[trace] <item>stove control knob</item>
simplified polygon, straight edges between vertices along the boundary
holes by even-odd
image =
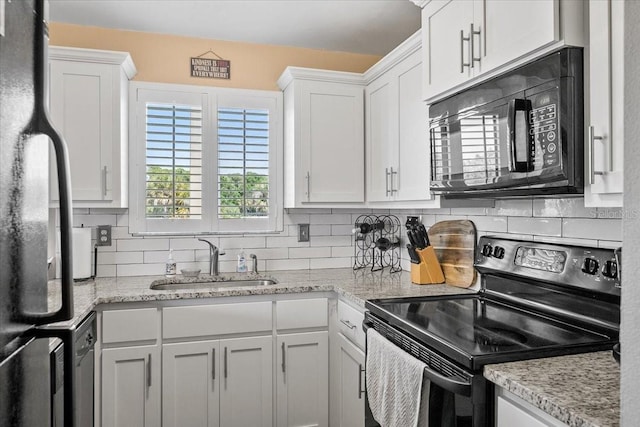
[[[595,275],[598,271],[599,265],[597,260],[592,258],[585,258],[582,267],[582,271],[587,274],[591,275]]]
[[[500,259],[504,258],[505,251],[503,247],[497,246],[496,246],[493,251],[493,255],[497,258]]]
[[[611,278],[616,278],[618,274],[617,275],[618,271],[617,263],[612,260],[608,260],[610,261],[606,261],[602,269],[602,273],[604,277]]]
[[[487,257],[491,257],[493,250],[492,246],[489,244],[485,244],[482,249],[481,251],[483,255]]]

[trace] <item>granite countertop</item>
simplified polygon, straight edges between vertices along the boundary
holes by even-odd
[[[321,269],[317,270],[283,271],[270,271],[258,277],[274,278],[279,282],[275,285],[261,286],[205,287],[194,289],[153,290],[148,288],[154,280],[163,280],[164,276],[109,277],[75,283],[74,288],[74,319],[58,325],[72,325],[84,318],[94,307],[100,304],[127,302],[160,301],[200,298],[216,298],[221,297],[334,291],[357,306],[364,307],[365,300],[378,298],[443,295],[451,294],[474,293],[474,290],[445,285],[416,285],[411,283],[410,276],[407,272],[390,273],[386,270],[375,272],[365,269],[355,271],[351,269]],[[59,307],[60,295],[60,281],[50,281],[49,286],[49,308]],[[242,278],[251,278],[256,276],[233,274],[223,274]]]
[[[620,368],[613,358],[611,352],[598,352],[491,365],[484,366],[484,376],[489,380],[572,427],[612,427],[620,425]]]
[[[416,285],[411,283],[408,272],[390,273],[386,271],[372,272],[367,269],[355,271],[351,269],[323,269],[318,270],[284,271],[271,271],[259,277],[274,278],[279,282],[270,286],[218,287],[213,286],[194,289],[154,290],[148,288],[154,280],[163,280],[165,276],[147,276],[100,278],[74,284],[74,319],[58,324],[68,326],[79,322],[99,304],[128,302],[165,301],[185,299],[335,291],[356,306],[364,307],[365,300],[380,298],[446,295],[472,293],[476,290],[444,285]],[[619,368],[609,352],[582,354],[485,366],[484,376],[491,381],[571,426],[580,427],[619,426]],[[49,305],[52,309],[59,305],[60,293],[60,281],[50,281],[49,286]],[[239,277],[247,278],[246,274]]]

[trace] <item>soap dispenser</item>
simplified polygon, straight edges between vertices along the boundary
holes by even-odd
[[[165,266],[165,277],[174,277],[176,274],[176,263],[173,257],[172,249],[170,249],[168,257]]]
[[[246,273],[247,271],[246,257],[244,251],[242,250],[238,253],[237,266],[237,272],[240,273]]]

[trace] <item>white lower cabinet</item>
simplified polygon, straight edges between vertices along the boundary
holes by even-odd
[[[171,344],[163,344],[162,349],[163,356],[162,363],[162,392],[162,426],[167,427],[195,426],[212,427],[219,427],[220,375],[220,343],[216,341],[191,342]]]
[[[328,426],[328,398],[329,394],[328,385],[328,331],[287,334],[281,334],[277,336],[277,362],[276,366],[277,396],[277,407],[276,418],[278,427],[309,426]]]
[[[140,346],[103,349],[102,354],[102,380],[101,384],[102,408],[102,427],[145,427],[160,426],[161,389],[160,354],[160,348],[156,344],[147,346]]]
[[[334,379],[336,385],[334,400],[336,405],[335,412],[336,427],[364,427],[365,423],[365,392],[364,377],[365,353],[343,335],[340,332],[337,336],[337,354],[336,364],[332,366]]]
[[[511,393],[500,387],[496,387],[496,427],[566,427],[567,425]]]
[[[220,426],[225,427],[247,426],[264,427],[272,425],[273,404],[272,393],[273,352],[272,348],[273,342],[272,336],[229,339],[220,341],[222,364],[220,407]]]

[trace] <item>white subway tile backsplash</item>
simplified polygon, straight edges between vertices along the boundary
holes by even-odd
[[[152,250],[169,250],[169,239],[167,238],[158,239],[136,238],[130,239],[123,239],[117,240],[117,244],[116,247],[118,252],[141,251]]]
[[[547,199],[533,199],[533,217],[571,217],[594,218],[596,213],[596,208],[586,208],[584,205],[584,198],[563,198],[554,199],[551,198]]]
[[[288,258],[292,259],[301,258],[327,258],[331,257],[331,247],[309,247],[307,248],[289,248],[288,253]]]
[[[269,239],[269,237],[245,237],[240,236],[236,237],[220,237],[220,247],[226,249],[258,248],[266,248],[266,239]]]
[[[507,232],[507,217],[499,216],[477,216],[471,215],[466,218],[471,221],[475,224],[477,230],[481,231],[494,232]]]
[[[494,209],[489,208],[487,212],[488,215],[513,216],[522,216],[529,217],[533,215],[533,204],[532,199],[524,199],[520,200],[496,200]]]
[[[563,233],[563,237],[571,237],[589,239],[616,241],[622,241],[622,221],[615,219],[591,219],[572,218],[568,219],[564,219],[562,223]]]
[[[346,236],[320,236],[310,239],[311,246],[351,246],[354,238],[350,235]]]
[[[125,264],[117,265],[116,270],[116,276],[135,276],[156,275],[160,275],[164,274],[165,270],[165,263],[147,264]]]
[[[347,268],[353,266],[353,261],[351,257],[344,257],[340,258],[320,258],[310,259],[310,269],[336,268]]]
[[[310,236],[328,236],[332,234],[332,225],[328,224],[311,224],[310,227]],[[296,230],[296,232],[296,237],[298,234]],[[353,228],[353,226],[350,227]]]
[[[141,252],[104,252],[98,254],[98,265],[105,264],[134,264],[143,263],[144,261],[145,252],[139,251]]]
[[[267,270],[305,270],[310,268],[310,259],[284,259],[282,260],[267,260],[266,267]]]
[[[513,233],[550,236],[562,236],[562,223],[560,218],[540,218],[518,217],[508,217],[508,232]]]
[[[167,260],[169,255],[169,251],[144,251],[144,263],[163,263]],[[173,250],[172,255],[174,261],[179,262],[194,262],[194,250]]]
[[[403,246],[406,242],[405,225],[407,215],[420,215],[425,226],[430,227],[437,221],[457,219],[469,219],[475,223],[479,236],[487,234],[510,238],[613,248],[622,245],[622,217],[631,215],[623,209],[586,209],[581,198],[568,199],[537,199],[497,200],[494,208],[456,207],[437,209],[291,209],[284,213],[284,232],[260,235],[204,236],[208,240],[227,252],[219,258],[220,271],[224,273],[235,272],[238,252],[243,249],[247,257],[252,253],[257,254],[259,271],[288,269],[331,268],[352,268],[354,253],[352,227],[360,215],[396,215],[401,223],[400,234]],[[178,268],[200,268],[203,272],[208,270],[209,252],[207,245],[193,237],[133,236],[129,233],[127,210],[81,209],[75,211],[74,224],[84,224],[93,228],[97,225],[112,225],[113,246],[98,248],[98,276],[162,275],[169,248],[173,249]],[[310,224],[310,242],[298,242],[298,227],[300,223]],[[401,251],[401,266],[407,271],[411,266],[406,251]],[[57,224],[59,228],[59,212],[55,212]]]

